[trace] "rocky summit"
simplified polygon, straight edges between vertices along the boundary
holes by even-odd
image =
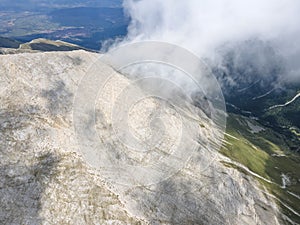
[[[203,144],[208,140],[215,129],[208,120],[195,120],[179,111],[173,112],[172,107],[161,104],[159,99],[150,99],[131,108],[129,121],[132,129],[146,139],[157,126],[153,123],[150,130],[139,127],[141,124],[146,126],[150,121],[140,122],[149,117],[154,108],[156,113],[162,107],[161,119],[165,124],[166,135],[162,136],[160,144],[155,152],[131,151],[116,143],[109,116],[115,96],[129,80],[104,63],[98,65],[99,71],[115,73],[114,79],[107,83],[107,87],[95,105],[95,126],[102,143],[97,146],[99,158],[89,159],[91,155],[81,150],[82,143],[77,137],[74,122],[74,103],[81,80],[89,71],[90,67],[98,61],[98,54],[81,50],[75,51],[26,53],[0,56],[0,211],[0,224],[155,224],[237,224],[282,224],[282,214],[273,196],[251,176],[238,168],[242,166]],[[166,173],[164,178],[151,183],[151,178],[156,179],[151,170],[144,169],[143,175],[147,182],[139,183],[140,175],[130,174],[120,180],[129,182],[116,182],[119,167],[106,167],[116,164],[121,160],[132,165],[148,165],[174,153],[168,148],[176,142],[177,129],[180,125],[179,117],[184,124],[190,124],[192,128],[187,134],[187,140],[193,139],[196,148],[184,163],[170,174],[169,168],[159,167],[160,175]],[[88,131],[90,119],[82,120]],[[109,162],[107,157],[100,157],[107,152],[111,152]],[[201,109],[190,107],[201,116]],[[189,145],[184,145],[187,152]],[[105,112],[101,116],[99,111]],[[120,110],[124,105],[119,105]]]

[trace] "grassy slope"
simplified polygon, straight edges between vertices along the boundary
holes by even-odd
[[[236,161],[248,167],[252,171],[265,178],[273,182],[274,183],[269,183],[261,179],[257,178],[258,180],[268,191],[279,199],[278,203],[281,207],[284,214],[295,222],[300,224],[300,217],[286,208],[283,204],[287,205],[300,214],[300,199],[288,193],[291,192],[299,196],[300,196],[300,156],[290,151],[288,145],[284,136],[270,129],[266,128],[258,133],[252,133],[250,128],[247,123],[248,120],[253,124],[259,124],[255,121],[238,115],[231,114],[228,119],[227,133],[237,138],[226,137],[226,141],[230,143],[223,147],[221,151],[223,154]],[[290,177],[291,183],[286,188],[282,188],[282,174],[286,174]]]

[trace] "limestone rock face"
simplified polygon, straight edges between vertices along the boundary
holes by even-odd
[[[0,224],[198,224],[280,224],[280,212],[273,199],[259,187],[258,183],[250,177],[232,168],[226,167],[224,163],[231,161],[217,152],[205,148],[198,148],[180,170],[160,181],[147,185],[125,185],[112,182],[101,168],[96,169],[94,163],[86,163],[86,155],[81,154],[80,145],[75,133],[73,117],[73,104],[79,84],[99,55],[80,50],[79,51],[65,52],[26,53],[0,56],[0,202]],[[103,137],[103,151],[107,151],[106,147],[110,146],[114,152],[118,152],[118,145],[110,145],[114,140],[109,130],[110,122],[108,117],[97,115],[96,120],[96,127]],[[139,126],[141,117],[150,117],[146,107],[137,104],[132,110],[132,127],[145,137],[147,136],[147,129]],[[145,157],[139,152],[130,152],[133,165],[139,163],[150,163],[153,159],[160,160],[160,155],[155,153],[150,154]],[[170,109],[165,111],[161,118],[169,122],[167,128],[174,129],[180,125],[175,112]],[[126,84],[127,78],[118,74],[111,83],[106,93],[112,98],[110,90]],[[94,111],[101,108],[104,113],[110,111],[110,103],[100,98]],[[159,100],[149,100],[146,105],[150,108],[159,107]],[[167,133],[167,140],[158,148],[162,149],[168,141],[174,142],[172,135],[175,131]],[[103,70],[112,70],[108,65],[102,64]],[[207,123],[203,135],[211,129]]]

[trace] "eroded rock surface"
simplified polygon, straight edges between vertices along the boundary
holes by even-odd
[[[81,154],[75,133],[72,112],[74,99],[79,83],[90,67],[97,59],[99,55],[80,50],[71,52],[29,53],[0,56],[0,204],[0,224],[7,224],[195,224],[280,224],[280,212],[273,199],[263,192],[252,178],[232,168],[226,167],[223,162],[230,160],[209,149],[199,147],[181,170],[161,182],[146,186],[129,186],[108,182],[99,170],[87,164]],[[110,124],[105,117],[97,116],[98,131],[105,128],[100,124]],[[126,82],[126,77],[118,75],[114,84]],[[137,108],[132,111],[137,114],[134,121],[139,120],[139,114],[147,114]],[[99,100],[100,108],[104,103]],[[106,141],[111,141],[109,135]],[[153,100],[149,105],[154,104]]]

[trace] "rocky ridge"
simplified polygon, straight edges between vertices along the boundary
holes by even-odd
[[[109,182],[103,178],[101,171],[87,164],[81,154],[75,135],[72,112],[74,97],[80,81],[87,72],[89,68],[99,58],[97,54],[81,50],[69,52],[58,52],[28,53],[0,56],[0,131],[0,224],[7,224],[281,224],[280,211],[275,202],[259,185],[253,178],[227,166],[223,163],[231,160],[216,152],[199,148],[181,170],[172,176],[158,183],[147,186],[127,186],[119,185]],[[122,83],[126,78],[119,74],[116,79]],[[210,161],[209,166],[198,163]],[[110,69],[107,65],[103,64],[103,68]]]

